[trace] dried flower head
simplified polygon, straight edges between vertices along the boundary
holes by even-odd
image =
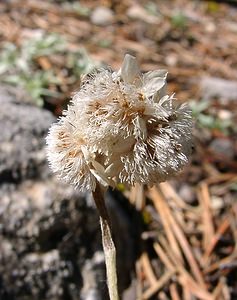
[[[141,73],[134,57],[126,55],[121,68],[118,72],[102,69],[84,79],[81,89],[72,97],[72,102],[58,123],[52,125],[47,140],[47,152],[52,169],[67,181],[77,186],[82,190],[95,188],[96,180],[105,186],[114,186],[119,182],[127,184],[141,183],[151,185],[165,180],[176,173],[187,163],[191,148],[191,133],[192,123],[191,112],[186,104],[177,105],[174,95],[166,95],[166,82],[167,72],[163,70],[152,71],[144,74]]]

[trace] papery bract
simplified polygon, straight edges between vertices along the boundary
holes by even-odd
[[[51,168],[60,176],[83,190],[90,189],[94,190],[96,179],[105,186],[114,186],[118,183],[132,184],[137,183],[152,185],[165,180],[176,173],[187,163],[191,148],[191,135],[192,123],[191,112],[186,104],[178,105],[173,95],[166,95],[166,82],[167,72],[163,70],[152,71],[144,74],[141,73],[134,57],[126,54],[122,67],[118,72],[102,69],[87,77],[84,81],[80,90],[74,94],[71,104],[58,123],[53,125],[47,138],[47,150]]]

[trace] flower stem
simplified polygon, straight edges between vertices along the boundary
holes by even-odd
[[[111,226],[109,215],[106,207],[105,202],[101,188],[98,183],[95,190],[93,193],[94,200],[100,215],[100,222],[102,234],[102,241],[105,257],[107,280],[108,287],[110,300],[119,300],[118,291],[117,281],[116,262],[116,249],[114,243],[112,239]]]

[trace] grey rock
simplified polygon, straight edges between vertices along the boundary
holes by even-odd
[[[29,180],[19,184],[3,184],[0,190],[1,205],[0,222],[0,237],[2,241],[0,248],[0,279],[2,283],[0,289],[0,299],[21,299],[19,295],[24,295],[24,299],[65,299],[65,295],[70,294],[69,299],[79,299],[80,290],[83,286],[81,271],[87,259],[92,266],[93,261],[90,262],[90,258],[96,250],[101,247],[100,236],[97,211],[86,205],[85,198],[71,187],[58,182],[51,177],[45,181]],[[94,282],[95,290],[104,298],[105,286],[101,289],[100,283]],[[104,264],[99,264],[100,272],[104,274]]]
[[[195,193],[192,187],[186,184],[182,184],[180,188],[179,193],[180,197],[186,202],[190,204],[192,204],[195,200]]]
[[[223,138],[217,138],[212,141],[209,147],[212,151],[213,151],[218,155],[225,157],[231,160],[234,159],[235,153],[235,148],[233,143],[234,142],[229,139]]]
[[[103,278],[105,278],[105,272],[101,273],[101,268],[105,263],[104,257],[104,253],[101,251],[97,251],[92,258],[92,259],[86,261],[83,268],[82,273],[83,283],[83,288],[81,291],[81,298],[84,300],[102,300],[101,295],[102,294],[98,292],[98,283],[103,281]]]
[[[0,275],[0,299],[9,299],[13,300],[22,299],[26,300],[39,299],[49,300],[108,299],[106,284],[104,259],[102,249],[98,214],[92,199],[90,195],[82,194],[70,186],[58,181],[48,168],[45,152],[45,136],[51,123],[55,120],[51,113],[29,104],[17,97],[17,91],[12,92],[7,89],[0,87],[0,125],[4,128],[0,136]],[[135,251],[133,225],[133,220],[120,205],[116,195],[111,193],[108,197],[110,212],[113,217],[114,230],[118,249],[118,271],[121,276],[120,285],[121,292],[130,285],[130,274],[135,258]]]
[[[137,298],[137,287],[139,283],[138,284],[137,280],[133,279],[131,284],[128,289],[125,290],[123,296],[123,300],[136,300]]]
[[[13,96],[9,91],[3,88],[0,88],[0,103],[1,107],[0,114],[0,128],[5,129],[1,131],[0,140],[0,181],[18,181],[35,176],[45,177],[48,172],[48,168],[46,168],[44,146],[45,142],[44,138],[50,125],[55,119],[52,114],[39,108],[20,101]]]
[[[202,77],[200,83],[200,87],[203,99],[210,99],[216,98],[220,99],[224,102],[233,101],[237,101],[237,81],[226,80],[224,79],[213,77]]]
[[[90,18],[92,23],[96,25],[105,26],[113,23],[114,21],[114,14],[112,10],[106,7],[101,6],[96,8],[95,9],[92,13]]]

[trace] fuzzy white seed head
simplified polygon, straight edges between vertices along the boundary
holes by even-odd
[[[144,74],[141,73],[134,57],[126,55],[121,68],[118,72],[102,69],[87,78],[83,83],[81,88],[73,97],[68,109],[57,123],[51,126],[47,140],[47,151],[50,164],[52,168],[60,177],[73,184],[83,191],[88,189],[95,190],[96,180],[105,186],[115,186],[119,183],[131,184],[138,183],[152,185],[165,180],[174,175],[187,163],[191,148],[191,139],[192,121],[191,112],[186,104],[178,105],[173,95],[166,95],[166,82],[167,72],[163,70],[152,71]]]

